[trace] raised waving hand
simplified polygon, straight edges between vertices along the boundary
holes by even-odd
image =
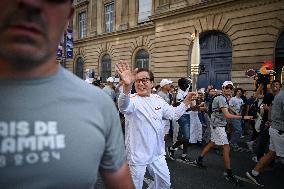
[[[127,94],[130,92],[133,82],[134,83],[137,70],[138,69],[136,69],[132,72],[129,67],[128,63],[125,61],[121,61],[115,65],[116,71],[119,75],[121,80],[123,81],[123,86],[124,86],[123,91],[126,95]]]

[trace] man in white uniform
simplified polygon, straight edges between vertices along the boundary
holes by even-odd
[[[119,96],[118,105],[119,109],[125,116],[126,121],[125,132],[125,139],[127,155],[127,159],[129,164],[130,170],[136,189],[142,189],[144,176],[147,168],[150,174],[153,176],[154,180],[148,187],[152,189],[169,189],[171,184],[170,181],[170,173],[165,158],[165,145],[163,132],[164,130],[163,118],[170,119],[178,119],[187,109],[195,93],[189,93],[183,102],[177,107],[172,107],[164,100],[159,96],[155,94],[151,94],[151,89],[153,86],[153,82],[154,78],[152,73],[147,69],[141,69],[131,72],[127,63],[122,61],[116,65],[117,71],[123,81],[123,93]],[[133,82],[137,93],[130,95],[130,92]]]

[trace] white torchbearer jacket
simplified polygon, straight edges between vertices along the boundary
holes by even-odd
[[[141,97],[136,94],[130,95],[126,95],[123,93],[121,93],[118,100],[118,107],[121,113],[123,113],[125,117],[125,142],[127,154],[127,160],[130,165],[146,165],[151,163],[158,159],[165,154],[164,129],[163,118],[168,119],[172,119],[176,120],[183,115],[188,108],[183,102],[177,107],[170,106],[167,102],[158,95],[152,94],[148,97]]]

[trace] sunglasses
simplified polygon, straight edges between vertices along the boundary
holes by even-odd
[[[135,80],[135,83],[139,83],[142,82],[144,84],[148,83],[150,80],[150,78],[141,78],[143,79],[139,79]]]
[[[228,85],[229,86],[225,86],[226,91],[228,89],[233,90],[233,87]]]

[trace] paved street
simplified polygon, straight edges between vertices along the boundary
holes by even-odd
[[[251,189],[260,188],[250,182],[245,176],[245,172],[251,169],[255,164],[251,159],[252,159],[253,154],[247,150],[244,150],[244,152],[231,152],[231,158],[233,171],[242,181],[242,187],[237,187],[233,185],[226,180],[223,175],[224,170],[223,165],[222,156],[214,151],[211,151],[204,160],[204,164],[208,168],[204,170],[183,163],[179,160],[175,161],[168,160],[168,164],[171,173],[172,189],[211,189],[236,188]],[[279,163],[275,163],[274,168],[270,170],[266,168],[262,175],[262,178],[265,184],[264,188],[269,189],[278,189],[283,188],[282,180],[284,177],[284,166]],[[192,145],[189,149],[190,158],[193,159],[197,157],[202,148],[201,146]],[[146,189],[148,185],[147,183],[151,182],[152,178],[147,174],[146,176],[143,189]],[[102,189],[104,188],[101,180],[99,180],[96,189]],[[176,158],[181,154],[181,150],[176,152]]]
[[[168,164],[170,169],[172,182],[172,188],[177,189],[210,189],[233,188],[240,188],[233,185],[226,180],[223,175],[224,170],[223,165],[222,156],[218,154],[214,151],[211,151],[204,160],[204,165],[206,165],[208,169],[203,170],[180,162],[179,160],[175,161],[168,160]],[[231,156],[233,172],[235,174],[241,179],[243,180],[241,188],[251,189],[258,188],[256,185],[249,183],[249,180],[246,179],[245,172],[254,166],[255,164],[251,159],[253,154],[247,151],[243,152],[231,152]],[[283,187],[282,180],[284,177],[284,166],[279,163],[276,163],[273,170],[266,170],[263,174],[263,180],[267,188],[275,189]],[[192,160],[197,157],[202,148],[203,147],[197,146],[191,146],[189,149],[189,153]],[[181,153],[181,151],[177,152],[177,157],[179,157],[178,153]],[[145,179],[146,182],[149,182],[149,179]],[[146,177],[150,178],[149,175]]]

